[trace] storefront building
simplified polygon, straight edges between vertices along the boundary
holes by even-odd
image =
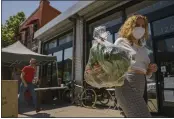
[[[57,56],[58,67],[59,77],[63,83],[70,79],[76,80],[77,83],[83,85],[83,75],[84,69],[88,59],[89,54],[89,50],[92,44],[92,39],[93,29],[98,26],[102,25],[106,26],[111,33],[109,41],[114,43],[118,37],[118,33],[119,29],[126,19],[126,18],[135,13],[143,14],[148,17],[149,23],[149,38],[147,42],[147,46],[152,63],[157,63],[159,68],[157,73],[154,74],[151,79],[147,79],[148,81],[148,89],[149,105],[152,112],[156,112],[165,115],[170,116],[174,116],[174,2],[169,0],[161,1],[146,1],[148,0],[140,1],[131,0],[127,1],[81,1],[76,4],[39,30],[35,34],[35,38],[40,40],[41,53],[49,55]],[[57,77],[53,75],[56,71],[54,70],[55,64],[49,64],[47,70],[44,74],[47,74],[48,80],[52,80],[57,81]]]

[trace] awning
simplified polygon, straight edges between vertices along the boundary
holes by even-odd
[[[2,58],[1,60],[2,62],[12,64],[27,63],[29,62],[31,58],[35,58],[40,65],[42,65],[44,63],[49,62],[53,62],[57,60],[56,57],[57,56],[50,56],[44,55],[37,53],[34,52],[27,48],[19,41],[18,41],[13,44],[2,49],[2,53],[1,54]]]

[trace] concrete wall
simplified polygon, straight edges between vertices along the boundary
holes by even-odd
[[[76,41],[74,49],[75,47],[75,57],[74,61],[75,69],[74,68],[75,78],[74,76],[76,83],[77,84],[82,86],[83,84],[83,42],[84,44],[83,35],[83,26],[84,22],[82,18],[77,18],[76,23],[76,39],[75,39]],[[76,91],[80,91],[78,88]]]

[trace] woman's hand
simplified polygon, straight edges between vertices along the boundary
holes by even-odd
[[[157,71],[158,68],[156,64],[149,64],[148,68],[148,72],[149,72],[153,73]]]
[[[100,39],[95,39],[97,43],[98,43],[102,44],[104,41],[101,37]]]
[[[94,67],[94,71],[98,73],[99,72],[101,72],[101,66],[97,64],[95,64]]]

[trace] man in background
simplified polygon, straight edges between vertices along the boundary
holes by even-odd
[[[37,103],[36,92],[34,90],[34,86],[32,82],[34,78],[36,71],[36,59],[33,59],[33,57],[30,61],[30,65],[26,66],[22,69],[21,76],[21,78],[22,82],[20,86],[19,99],[19,106],[21,102],[24,101],[24,92],[27,90],[29,90],[32,96],[33,103],[35,107],[36,111],[37,114],[41,109],[37,107]]]

